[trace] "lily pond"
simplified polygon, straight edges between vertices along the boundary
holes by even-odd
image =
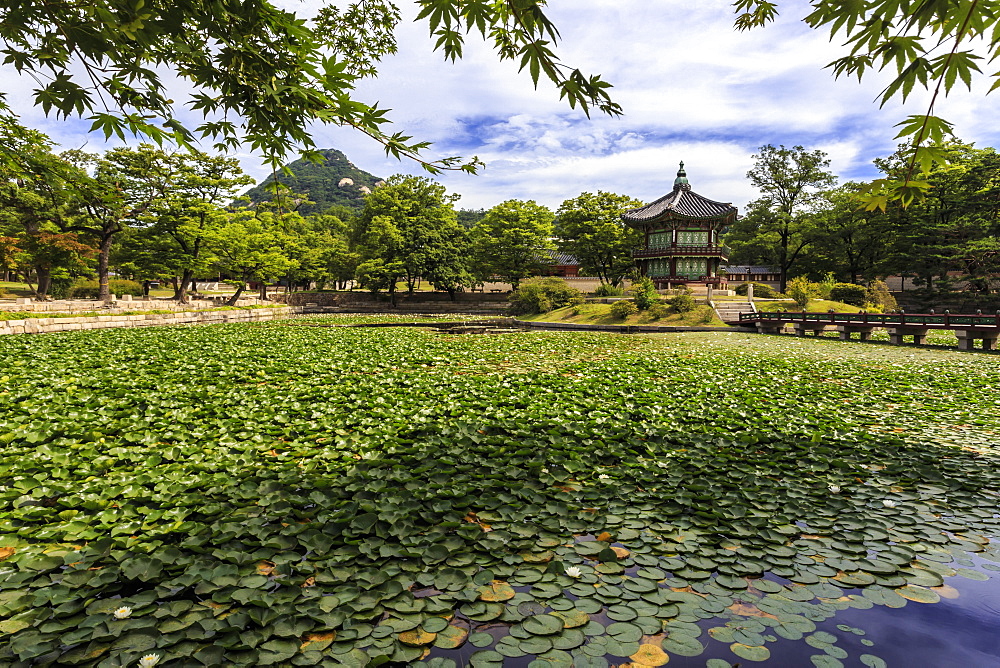
[[[388,664],[451,667],[770,666],[1000,667],[1000,394],[1000,355],[718,332],[647,336],[530,332],[491,336],[455,336],[426,329],[313,327],[279,323],[81,332],[0,338],[0,666],[358,666]]]

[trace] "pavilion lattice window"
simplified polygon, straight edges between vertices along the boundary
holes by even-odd
[[[678,245],[687,246],[702,245],[708,245],[709,234],[708,231],[678,231]]]
[[[707,275],[707,266],[705,258],[677,258],[677,274],[688,279],[695,280]]]
[[[670,276],[670,260],[661,258],[650,260],[647,266],[647,275],[651,277]]]
[[[648,248],[652,249],[665,248],[671,246],[671,234],[668,232],[661,232],[659,233],[654,233],[649,235]]]

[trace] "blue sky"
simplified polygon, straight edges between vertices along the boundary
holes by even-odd
[[[501,63],[471,35],[464,59],[453,65],[433,51],[426,24],[413,22],[414,8],[404,1],[399,53],[383,62],[379,78],[362,83],[359,98],[389,107],[399,130],[434,144],[427,156],[477,155],[488,164],[479,176],[451,172],[436,178],[462,197],[459,206],[484,209],[510,198],[533,199],[552,208],[583,191],[609,190],[649,201],[669,192],[679,161],[684,160],[693,188],[705,196],[743,206],[756,195],[745,176],[757,147],[767,143],[803,146],[828,152],[835,174],[844,179],[874,178],[873,159],[895,150],[893,125],[909,114],[923,112],[930,94],[920,90],[904,105],[894,101],[881,110],[874,101],[889,78],[877,74],[863,81],[836,79],[823,66],[841,54],[839,47],[801,22],[809,7],[801,0],[778,3],[784,12],[776,24],[747,33],[736,33],[729,1],[550,0],[548,11],[563,35],[558,53],[564,62],[614,83],[613,96],[625,109],[624,118],[590,118],[560,102],[554,88],[543,83],[536,91],[526,74],[518,74],[514,63]],[[1000,131],[993,129],[997,98],[985,96],[989,83],[978,79],[971,93],[956,89],[937,111],[956,123],[956,135],[979,146],[998,145]],[[87,135],[88,121],[47,119],[29,104],[32,82],[17,78],[9,69],[0,69],[0,83],[25,123],[47,133],[63,147],[107,148],[102,136]],[[417,164],[386,158],[380,145],[356,132],[338,128],[316,128],[318,146],[342,149],[357,166],[383,177],[395,173],[424,174]],[[320,4],[314,0],[277,0],[280,6],[308,17]],[[246,172],[261,179],[268,173],[255,155],[238,154]]]

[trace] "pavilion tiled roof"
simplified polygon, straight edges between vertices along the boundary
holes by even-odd
[[[735,212],[736,208],[729,203],[718,202],[707,198],[682,187],[676,187],[672,192],[645,206],[627,211],[623,216],[624,222],[645,222],[656,218],[669,211],[690,218],[720,218]]]
[[[737,210],[732,204],[711,200],[692,191],[684,169],[684,164],[682,161],[672,192],[645,206],[629,210],[622,216],[625,223],[640,223],[649,221],[669,212],[685,217],[702,219],[709,218],[715,219],[734,214]]]

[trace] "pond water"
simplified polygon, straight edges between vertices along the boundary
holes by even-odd
[[[885,666],[904,668],[993,668],[1000,665],[1000,578],[996,577],[997,563],[974,557],[975,570],[991,578],[982,582],[958,576],[946,577],[942,586],[934,588],[942,597],[935,604],[905,601],[902,607],[873,606],[867,609],[850,608],[839,611],[831,618],[816,623],[815,633],[828,633],[836,640],[814,646],[807,642],[778,638],[767,643],[769,657],[762,661],[747,661],[741,665],[844,667]],[[714,658],[719,668],[734,665],[729,643],[714,639],[708,631],[728,619],[708,619],[697,622],[703,633],[698,638],[704,650],[694,657],[670,653],[669,665],[685,668],[702,668]],[[482,648],[496,645],[471,646],[467,643],[458,650],[433,650],[424,661],[437,657],[453,660],[457,666],[474,665],[473,655]],[[512,668],[525,668],[538,660],[535,655],[503,658],[503,665]],[[480,627],[499,641],[510,629],[504,624],[488,624]],[[604,659],[612,666],[633,663],[630,657],[605,655]],[[604,614],[592,615],[592,620],[606,626],[615,623]],[[862,589],[843,589],[846,596],[863,594]],[[788,585],[788,580],[768,578]],[[883,664],[866,657],[877,657]],[[526,592],[529,587],[518,587]]]

